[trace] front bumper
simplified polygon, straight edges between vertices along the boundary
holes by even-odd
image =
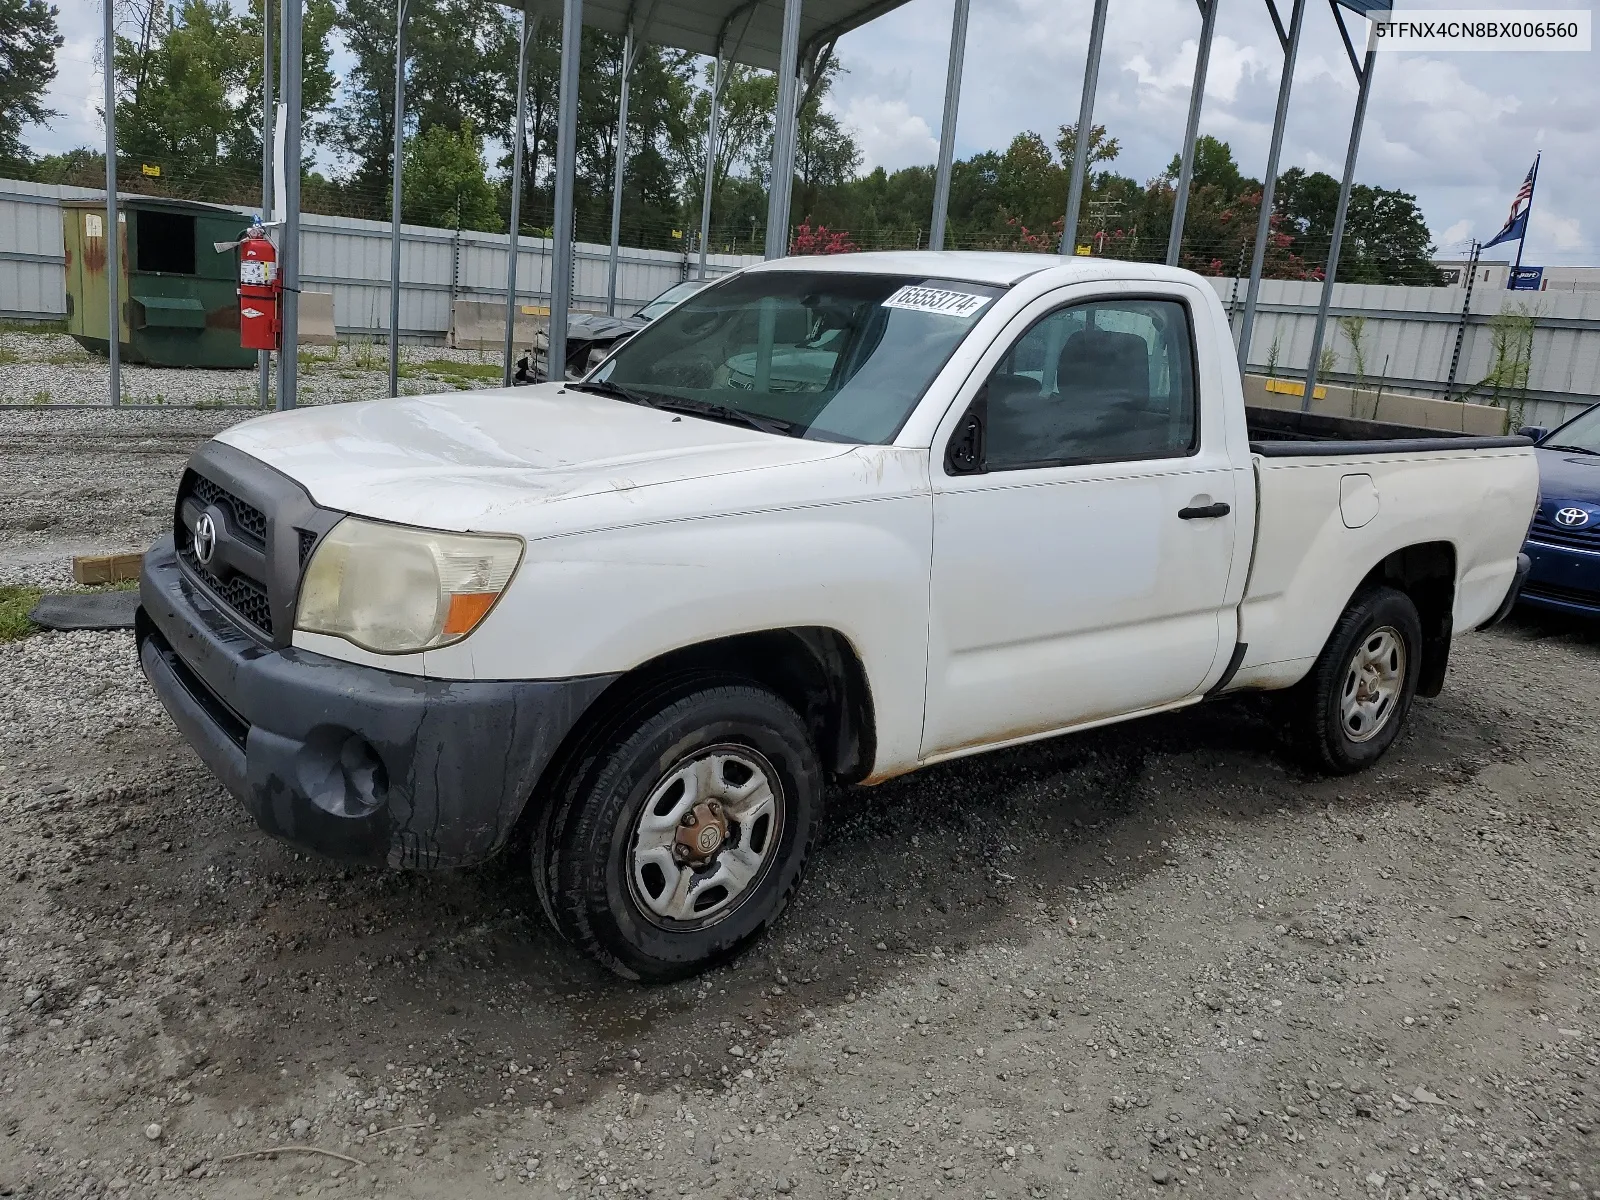
[[[1531,560],[1531,570],[1520,594],[1519,602],[1533,607],[1600,618],[1600,551],[1557,545],[1530,538],[1524,548]]]
[[[562,740],[613,676],[535,682],[431,680],[344,662],[292,647],[270,648],[245,632],[183,573],[169,536],[144,556],[136,634],[142,669],[175,723],[203,760],[266,832],[312,851],[345,860],[412,868],[456,867],[484,861],[503,846]]]

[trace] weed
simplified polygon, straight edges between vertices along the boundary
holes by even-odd
[[[476,363],[439,359],[435,359],[401,366],[401,375],[409,378],[424,375],[445,379],[460,384],[470,385],[500,382],[503,377],[503,369],[500,363]]]
[[[35,393],[32,403],[38,405],[48,405],[54,402],[51,393],[47,390],[42,390]]]
[[[0,642],[14,641],[36,631],[37,627],[28,619],[28,614],[37,603],[42,593],[42,589],[12,585],[0,585]]]
[[[1366,318],[1363,314],[1353,314],[1338,318],[1339,325],[1351,344],[1354,373],[1354,390],[1359,391],[1367,387],[1367,351],[1364,339]]]
[[[19,361],[16,355],[0,346],[0,366],[7,365]]]
[[[58,320],[44,321],[0,320],[0,333],[42,334],[67,332],[67,321],[63,318]]]

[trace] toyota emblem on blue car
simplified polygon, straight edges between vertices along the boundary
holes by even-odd
[[[1566,527],[1575,527],[1585,525],[1589,520],[1589,513],[1583,509],[1575,507],[1564,507],[1557,511],[1554,518],[1557,524]]]

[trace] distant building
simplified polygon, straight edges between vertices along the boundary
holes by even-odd
[[[1544,268],[1541,290],[1552,292],[1600,292],[1600,266],[1552,266]],[[1505,290],[1512,264],[1510,259],[1480,260],[1477,265],[1477,275],[1474,285],[1475,289]],[[1444,274],[1446,286],[1461,287],[1465,285],[1464,275],[1469,261],[1464,258],[1435,258],[1434,263]]]

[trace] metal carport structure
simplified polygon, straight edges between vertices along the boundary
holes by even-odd
[[[715,58],[701,217],[700,276],[704,277],[720,95],[729,62],[777,71],[779,82],[765,253],[769,259],[786,253],[802,73],[816,77],[839,37],[899,7],[908,0],[587,0],[526,0],[508,5],[521,11],[513,197],[508,251],[505,377],[509,383],[515,308],[515,273],[519,245],[522,130],[525,119],[525,70],[534,22],[559,16],[562,33],[547,364],[564,363],[567,319],[572,294],[574,197],[580,33],[583,25],[625,35],[612,206],[610,303],[614,305],[621,194],[626,160],[627,78],[642,40]],[[1310,405],[1375,58],[1370,48],[1359,62],[1341,10],[1367,17],[1390,9],[1390,0],[1328,0],[1359,84],[1303,404]],[[1240,368],[1246,364],[1270,225],[1272,197],[1307,0],[1294,0],[1287,30],[1274,0],[1265,0],[1284,54],[1239,349]],[[281,88],[276,135],[263,120],[263,147],[277,146],[282,162],[300,162],[301,2],[280,5]],[[942,249],[970,1],[955,0],[934,195],[929,248]],[[1166,262],[1176,265],[1191,178],[1198,123],[1219,0],[1197,0],[1202,19]],[[390,327],[390,395],[397,392],[400,204],[403,140],[406,0],[397,1]],[[298,346],[300,171],[285,170],[276,190],[282,221],[283,345]],[[1109,0],[1094,0],[1077,129],[1090,130]],[[117,252],[114,77],[109,62],[105,74],[109,253]],[[1088,155],[1074,154],[1061,252],[1072,252]],[[297,355],[279,353],[277,407],[294,408],[297,388]],[[119,402],[117,345],[113,341],[110,360],[111,402]],[[264,46],[264,105],[270,106],[270,48]],[[264,203],[272,207],[271,174],[264,171]],[[110,0],[105,0],[107,44],[113,33]],[[118,298],[113,288],[111,320],[116,328]]]

